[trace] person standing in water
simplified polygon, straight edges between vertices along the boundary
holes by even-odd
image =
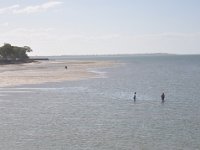
[[[133,100],[134,98],[134,103],[136,100],[136,91],[134,94]]]
[[[164,103],[165,97],[164,91],[161,96],[162,103],[163,101]]]

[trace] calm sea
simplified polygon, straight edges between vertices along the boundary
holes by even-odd
[[[124,55],[124,56],[56,57],[52,57],[52,59],[103,60],[110,60],[122,63],[112,68],[108,68],[93,70],[101,73],[102,78],[95,78],[78,81],[69,81],[57,83],[49,83],[37,85],[29,85],[0,89],[0,149],[5,150],[200,150],[200,55],[186,55],[180,56],[176,55],[156,56],[144,56]],[[163,91],[166,95],[166,99],[165,103],[161,103],[160,95]],[[133,100],[133,93],[137,91],[137,99],[135,103]]]

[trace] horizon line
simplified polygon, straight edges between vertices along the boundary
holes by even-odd
[[[193,54],[195,53],[187,53],[183,54],[177,53],[124,53],[120,54],[69,54],[53,55],[33,55],[28,57],[46,57],[50,56],[48,57],[55,56],[59,57],[68,56],[116,56],[131,55],[200,55],[199,53]]]

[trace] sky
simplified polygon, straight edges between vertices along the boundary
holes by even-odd
[[[30,46],[34,51],[30,54],[34,56],[55,55],[75,55],[118,54],[158,53],[194,54],[200,54],[200,0],[27,0],[0,0],[0,43],[1,47],[5,43],[9,43],[14,46]]]

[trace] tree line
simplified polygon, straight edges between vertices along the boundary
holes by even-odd
[[[1,47],[0,48],[0,60],[9,61],[21,61],[29,59],[28,54],[27,56],[27,52],[31,52],[33,50],[30,47],[26,46],[22,47],[14,46],[10,45],[12,44],[6,43]]]

